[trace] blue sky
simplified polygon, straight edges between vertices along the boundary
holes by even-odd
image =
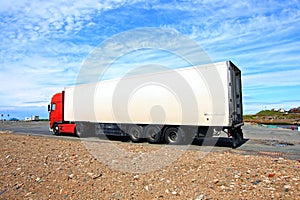
[[[235,2],[224,0],[147,1],[132,0],[104,1],[91,0],[81,1],[59,1],[17,0],[15,1],[0,1],[0,65],[1,69],[0,78],[0,113],[20,118],[27,116],[36,115],[46,118],[47,114],[46,107],[53,94],[60,91],[66,86],[74,83],[82,63],[90,52],[103,41],[121,32],[137,28],[148,27],[170,28],[193,39],[203,48],[213,61],[231,60],[242,70],[244,113],[255,113],[261,109],[282,108],[288,109],[300,106],[300,1],[260,1],[248,0]]]

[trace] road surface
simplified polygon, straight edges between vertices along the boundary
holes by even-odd
[[[245,139],[243,144],[236,149],[231,149],[231,140],[224,132],[218,137],[211,138],[203,140],[199,139],[195,140],[192,145],[188,148],[192,150],[211,151],[216,151],[221,152],[228,151],[241,154],[253,154],[286,157],[292,159],[300,159],[300,131],[294,130],[275,128],[269,128],[262,126],[246,124],[243,128],[244,136]],[[53,136],[49,129],[49,122],[10,122],[6,121],[4,122],[0,122],[0,131],[10,131],[16,134],[22,134],[39,135],[49,137],[56,137],[57,139],[76,140],[82,140],[81,138],[77,138],[73,136]],[[83,140],[89,140],[103,142],[108,142],[108,140],[92,137]],[[122,139],[117,137],[111,142],[121,142]],[[144,145],[151,145],[145,142]]]

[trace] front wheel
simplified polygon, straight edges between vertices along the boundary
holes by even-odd
[[[59,135],[60,133],[59,132],[59,128],[58,124],[54,124],[53,127],[53,134],[55,135]]]

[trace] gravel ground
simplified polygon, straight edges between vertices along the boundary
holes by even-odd
[[[1,150],[0,163],[0,199],[272,199],[300,199],[300,160],[290,160],[278,157],[269,157],[261,155],[243,155],[226,152],[211,152],[206,155],[194,150],[185,150],[175,147],[168,147],[165,152],[165,159],[169,159],[173,152],[181,155],[171,163],[154,171],[147,170],[143,173],[131,173],[124,170],[117,170],[113,168],[114,163],[122,163],[122,156],[108,159],[112,162],[100,162],[105,154],[98,154],[98,158],[91,154],[91,149],[84,142],[26,135],[17,135],[2,131],[0,145]],[[143,145],[128,143],[115,143],[117,147],[127,152],[143,155],[147,152],[154,152],[154,155],[162,156],[159,152],[159,147],[155,145]],[[105,145],[111,144],[103,142],[99,152],[108,150]],[[164,161],[163,156],[159,160]],[[151,165],[156,164],[152,161]]]

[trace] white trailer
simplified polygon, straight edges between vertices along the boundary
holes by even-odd
[[[241,128],[243,124],[242,94],[241,79],[241,71],[230,61],[209,64],[147,74],[126,76],[120,79],[106,80],[94,83],[84,84],[65,88],[63,92],[63,110],[64,120],[70,122],[75,122],[77,134],[81,136],[89,134],[128,135],[132,141],[137,142],[142,138],[147,138],[148,141],[153,143],[164,141],[171,144],[188,143],[192,141],[194,137],[212,136],[215,132],[224,131],[233,138],[233,147],[238,146],[243,139],[243,134]]]

